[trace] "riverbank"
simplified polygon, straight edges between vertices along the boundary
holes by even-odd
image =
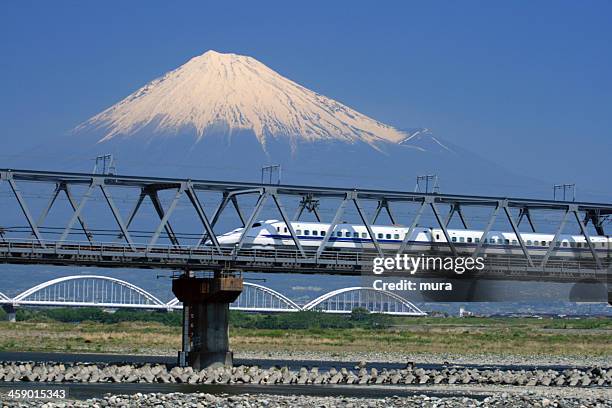
[[[581,365],[588,366],[609,364],[612,353],[612,318],[572,319],[480,318],[475,319],[415,318],[394,319],[383,327],[319,327],[313,326],[292,328],[293,321],[272,321],[274,317],[258,316],[253,328],[239,322],[230,327],[231,347],[238,357],[311,360],[421,362],[482,363],[494,358],[496,363],[514,365],[536,364]],[[29,351],[125,354],[175,356],[180,346],[180,327],[156,321],[120,321],[109,323],[90,321],[66,322],[47,319],[19,321],[15,323],[0,320],[0,351]],[[281,328],[257,328],[273,324]]]

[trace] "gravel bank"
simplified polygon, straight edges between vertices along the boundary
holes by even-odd
[[[107,395],[102,398],[98,398],[81,401],[46,402],[42,401],[13,401],[7,400],[3,402],[3,407],[43,407],[47,408],[64,407],[190,407],[200,408],[207,407],[290,407],[294,408],[309,407],[343,407],[347,408],[368,407],[376,408],[381,407],[425,407],[429,408],[480,407],[612,407],[612,403],[604,398],[588,397],[583,398],[556,396],[545,397],[535,396],[528,393],[516,394],[503,393],[490,396],[482,400],[478,400],[467,397],[445,397],[441,398],[422,395],[411,397],[394,397],[381,399],[333,397],[285,396],[259,394],[255,395],[243,394],[239,395],[183,394],[178,393],[164,394],[157,393],[149,394],[138,394],[130,395]]]
[[[539,355],[469,354],[471,355],[432,353],[361,352],[355,352],[349,351],[341,353],[316,351],[290,351],[281,350],[277,351],[234,351],[235,358],[248,359],[290,360],[337,361],[341,362],[354,361],[381,362],[397,363],[402,362],[413,362],[417,364],[443,364],[448,363],[462,365],[491,365],[498,366],[503,365],[536,366],[542,367],[549,366],[568,366],[577,367],[612,366],[612,355],[596,357],[592,356],[569,356]]]
[[[554,370],[509,370],[450,367],[438,369],[426,369],[415,366],[409,366],[404,369],[385,369],[369,368],[364,364],[360,367],[344,367],[321,371],[316,367],[291,370],[286,367],[274,367],[266,369],[255,366],[242,366],[232,367],[214,366],[201,370],[194,370],[190,367],[168,367],[162,364],[124,365],[107,364],[17,363],[0,363],[0,381],[11,382],[100,383],[176,383],[199,384],[295,384],[299,385],[314,384],[353,385],[400,385],[463,384],[568,387],[608,387],[612,385],[612,367],[601,368]]]

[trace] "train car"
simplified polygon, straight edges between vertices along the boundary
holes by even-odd
[[[482,254],[495,255],[523,255],[522,249],[516,235],[510,232],[496,231],[489,232],[482,242],[483,231],[448,229],[449,238],[459,253],[470,254],[480,245],[482,249]],[[255,222],[247,231],[243,244],[244,248],[269,249],[293,247],[294,243],[288,228],[284,222],[276,220],[268,220]],[[342,223],[335,227],[328,241],[326,249],[344,251],[368,251],[376,249],[365,225]],[[417,227],[412,231],[407,243],[409,249],[418,251],[449,252],[450,249],[443,231],[438,228]],[[556,257],[592,258],[591,251],[583,235],[559,235],[552,255]],[[291,224],[302,246],[307,249],[318,247],[324,238],[331,224],[325,223],[296,221]],[[392,226],[372,225],[371,229],[382,249],[391,252],[398,249],[404,240],[409,229],[404,226]],[[530,254],[536,256],[544,256],[555,237],[551,234],[531,233],[520,233],[521,237]],[[612,239],[608,236],[588,236],[598,256],[609,257],[612,249]],[[244,232],[244,228],[238,228],[217,237],[221,246],[235,246]]]
[[[269,220],[254,223],[248,230],[244,242],[244,246],[249,247],[263,249],[282,248],[295,245],[285,222]],[[336,226],[329,239],[327,248],[333,250],[374,250],[375,247],[365,225],[342,223]],[[331,224],[310,222],[292,222],[291,224],[300,242],[303,247],[318,247],[324,238]],[[407,232],[407,228],[399,226],[381,226],[375,225],[371,227],[381,248],[387,250],[393,250],[399,248]],[[431,229],[418,227],[411,233],[410,241],[419,246],[423,250],[429,250],[431,241]],[[243,228],[239,228],[217,237],[220,244],[232,246],[238,243],[243,232]]]
[[[516,235],[512,232],[494,231],[489,232],[481,245],[483,231],[475,230],[458,230],[450,229],[448,231],[451,241],[460,253],[472,253],[480,243],[484,254],[497,255],[522,255],[523,251]],[[587,258],[592,259],[592,253],[584,236],[563,234],[558,237],[551,255],[556,257]],[[520,233],[521,238],[530,255],[535,256],[544,256],[555,237],[553,234],[531,233]],[[612,239],[608,236],[588,236],[593,248],[600,258],[609,258],[612,247]],[[447,241],[442,230],[433,228],[432,233],[432,248],[437,248],[441,251],[449,251]]]

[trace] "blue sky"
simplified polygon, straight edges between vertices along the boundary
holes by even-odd
[[[0,6],[0,129],[5,152],[13,152],[68,132],[74,126],[158,76],[208,49],[251,55],[287,77],[373,117],[400,128],[429,127],[440,136],[526,174],[551,174],[546,178],[556,182],[579,182],[579,189],[608,191],[612,119],[612,3],[607,1],[421,2],[318,2],[294,3],[277,1],[224,3],[143,1],[139,2],[19,2],[1,2]]]

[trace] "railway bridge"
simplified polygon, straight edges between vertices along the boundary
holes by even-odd
[[[606,221],[612,213],[612,204],[560,201],[522,198],[420,193],[362,189],[268,184],[96,174],[0,169],[0,262],[14,264],[58,265],[118,268],[169,269],[180,273],[173,282],[173,292],[183,304],[184,317],[182,363],[201,366],[217,361],[231,363],[227,327],[229,305],[237,300],[244,288],[241,272],[263,272],[362,275],[371,273],[373,258],[401,254],[422,255],[422,251],[408,240],[412,231],[423,225],[442,230],[445,250],[452,255],[465,254],[465,248],[450,239],[449,228],[478,229],[484,237],[495,228],[515,232],[519,254],[488,256],[485,269],[464,274],[471,279],[537,280],[572,282],[587,279],[608,283],[611,255],[599,256],[590,235],[605,235]],[[247,228],[243,229],[239,241],[231,248],[221,246],[216,236],[233,228],[249,226],[266,217],[282,220],[287,226],[293,245],[272,250],[251,248],[245,245]],[[366,226],[374,251],[339,252],[330,246],[330,239],[335,227],[345,221]],[[317,247],[304,247],[290,223],[307,217],[330,224]],[[385,250],[371,229],[375,224],[408,225],[408,232],[397,249]],[[555,256],[560,236],[569,228],[584,238],[585,247],[580,258]],[[554,236],[541,254],[535,257],[519,234],[526,229],[532,232],[546,231]],[[476,256],[484,252],[485,240],[481,238],[468,255]],[[419,272],[422,278],[440,278],[440,270]]]

